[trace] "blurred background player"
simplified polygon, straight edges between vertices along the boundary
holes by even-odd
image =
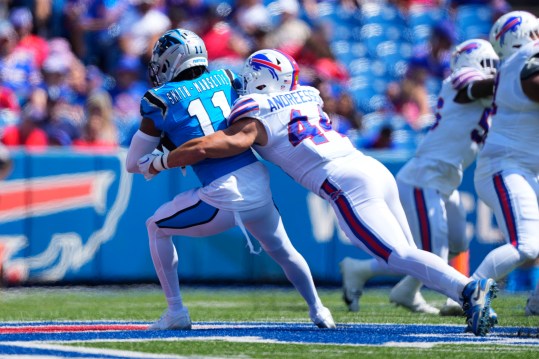
[[[246,229],[259,240],[266,253],[280,265],[289,279],[308,303],[311,320],[320,328],[336,328],[329,309],[324,307],[316,291],[309,267],[303,257],[295,250],[286,233],[279,214],[272,200],[267,169],[257,160],[252,151],[247,151],[235,156],[218,160],[206,160],[192,167],[203,186],[182,193],[160,207],[146,222],[152,259],[169,307],[160,319],[152,325],[149,329],[191,329],[191,321],[187,308],[182,303],[177,268],[179,259],[171,236],[205,237],[221,233],[238,225],[243,231],[253,252]],[[230,106],[238,96],[233,86],[237,79],[233,73],[227,70],[207,71],[208,62],[205,44],[199,36],[189,30],[175,29],[166,32],[155,44],[149,67],[149,75],[155,88],[148,90],[141,101],[142,122],[130,145],[127,158],[127,168],[130,173],[145,173],[146,180],[154,177],[144,172],[156,155],[149,155],[159,143],[161,134],[165,135],[171,149],[191,139],[208,135],[226,126],[226,117],[230,112]]]
[[[1,142],[0,144],[0,181],[7,177],[11,172],[13,166],[10,154],[7,148]]]
[[[528,260],[536,259],[539,254],[539,154],[536,147],[539,133],[539,21],[533,14],[522,11],[513,11],[502,16],[494,24],[490,33],[490,41],[501,60],[494,96],[492,124],[483,149],[479,155],[474,179],[476,191],[480,199],[493,210],[498,225],[503,232],[506,243],[490,252],[475,271],[473,278],[503,278],[513,270]],[[526,310],[527,314],[539,314],[539,299],[530,299]]]
[[[417,277],[430,287],[462,303],[467,316],[468,325],[475,335],[485,335],[490,329],[491,324],[488,318],[491,300],[494,296],[496,285],[493,279],[471,280],[434,254],[418,249],[414,244],[406,218],[398,197],[398,190],[393,176],[381,163],[355,149],[348,138],[333,130],[329,119],[322,109],[323,103],[316,88],[298,85],[299,67],[290,56],[275,50],[260,50],[251,55],[245,63],[242,75],[246,96],[241,97],[235,104],[228,119],[229,128],[205,137],[192,140],[167,154],[160,155],[153,160],[153,166],[157,171],[163,168],[162,163],[175,167],[196,163],[212,158],[220,158],[250,151],[250,145],[265,159],[279,166],[301,185],[328,201],[332,206],[342,229],[353,244],[370,254],[390,269]]]
[[[475,159],[486,137],[490,120],[490,109],[494,86],[494,77],[499,58],[488,41],[480,39],[472,39],[459,44],[452,53],[451,66],[452,74],[443,81],[437,104],[436,121],[416,151],[414,156],[398,173],[396,177],[400,196],[416,245],[424,250],[434,253],[446,261],[451,257],[467,250],[470,243],[465,231],[466,223],[465,212],[460,199],[458,188],[462,181],[463,172]],[[359,311],[359,302],[365,282],[374,276],[394,274],[379,266],[379,262],[375,259],[359,260],[347,257],[340,264],[343,281],[343,298],[351,311]],[[439,310],[427,303],[419,291],[422,285],[420,281],[410,276],[406,276],[392,289],[389,300],[414,312],[438,314]],[[463,314],[459,304],[449,299],[440,314]]]

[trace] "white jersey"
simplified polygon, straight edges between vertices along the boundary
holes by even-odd
[[[238,99],[233,108],[229,117],[229,124],[242,118],[254,118],[260,121],[265,127],[268,137],[268,143],[264,146],[254,146],[255,150],[265,159],[279,166],[296,181],[314,193],[318,193],[324,181],[341,161],[332,161],[358,152],[348,138],[331,129],[330,119],[322,110],[323,102],[317,90],[311,87],[300,87],[296,90],[284,93],[264,94],[251,94]]]
[[[443,81],[437,104],[436,122],[422,141],[413,158],[397,173],[397,179],[412,186],[433,188],[448,196],[459,186],[462,180],[464,170],[474,161],[488,131],[490,120],[490,108],[484,106],[491,101],[478,100],[464,104],[460,104],[453,101],[459,90],[475,81],[484,79],[487,77],[479,71],[471,68],[463,68],[456,71]]]
[[[478,174],[483,175],[492,174],[502,170],[518,168],[525,168],[539,175],[539,152],[538,148],[539,130],[539,103],[532,101],[525,95],[521,85],[520,73],[528,59],[539,52],[539,41],[535,41],[524,46],[514,54],[505,60],[502,64],[499,71],[495,94],[495,111],[493,115],[493,123],[484,147],[478,159]]]

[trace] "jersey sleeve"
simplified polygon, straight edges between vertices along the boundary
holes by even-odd
[[[230,125],[242,118],[257,118],[260,114],[260,106],[257,100],[250,96],[245,96],[240,98],[235,102],[227,121],[228,125]]]
[[[147,118],[153,121],[156,127],[157,128],[162,130],[165,114],[167,107],[165,103],[153,92],[149,89],[144,95],[141,100],[140,107],[140,113],[143,118]]]
[[[465,67],[455,71],[451,76],[451,83],[454,90],[459,91],[475,81],[482,80],[488,77],[480,71],[476,69],[468,67]]]

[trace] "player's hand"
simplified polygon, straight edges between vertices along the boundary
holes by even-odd
[[[151,173],[153,160],[161,155],[158,153],[153,152],[155,153],[147,154],[145,155],[138,160],[137,163],[140,173],[144,175],[144,178],[148,181],[150,181],[155,175],[159,173],[159,172],[154,169],[153,174],[152,171]]]

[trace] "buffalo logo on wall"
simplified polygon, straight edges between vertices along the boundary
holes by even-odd
[[[91,266],[102,245],[111,240],[114,236],[120,219],[127,208],[133,178],[124,168],[124,154],[119,153],[109,156],[59,155],[38,154],[14,156],[14,172],[8,179],[0,182],[0,265],[3,280],[9,283],[38,282],[49,282],[69,280],[69,273],[92,272],[86,268]]]

